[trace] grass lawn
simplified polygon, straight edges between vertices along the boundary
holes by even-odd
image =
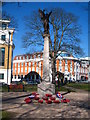
[[[67,83],[66,85],[62,86],[61,87],[61,84],[59,89],[56,85],[56,92],[59,91],[67,91],[76,92],[68,88],[65,88],[65,86],[68,87],[77,88],[75,89],[80,89],[88,91],[90,91],[90,84],[84,83]],[[24,85],[24,90],[26,92],[32,92],[37,91],[37,85],[31,85],[27,84],[29,85]],[[8,92],[8,87],[9,86],[5,85],[3,87],[2,85],[2,89],[0,86],[0,91],[4,92]],[[10,90],[10,92],[17,92],[24,91],[21,89],[17,89],[15,88],[14,90]]]
[[[57,85],[56,88],[56,92],[61,91],[66,91],[75,92],[75,91],[68,88],[65,88],[65,85],[63,86],[60,85],[59,89]]]
[[[24,85],[24,90],[24,92],[28,92],[37,91],[37,85]],[[0,91],[3,92],[8,92],[8,87],[7,85],[3,85],[2,88],[0,85]],[[16,89],[16,88],[13,90],[9,90],[11,92],[22,92],[23,90],[23,89]]]
[[[78,89],[87,90],[85,91],[90,91],[90,84],[86,83],[71,83],[69,84],[70,83],[66,84],[66,86],[71,87]]]
[[[24,91],[27,92],[32,92],[37,91],[37,85],[24,85]]]
[[[0,86],[0,92],[8,92],[8,86],[6,85],[2,85],[4,86]]]
[[[0,115],[2,116],[2,119],[1,120],[12,120],[14,114],[15,115],[15,113],[12,112],[2,111],[2,112],[0,111]],[[1,115],[2,114],[2,115]]]
[[[24,85],[24,91],[27,92],[32,92],[37,91],[37,85],[31,85],[27,84],[29,85]],[[69,90],[63,87],[65,86],[60,86],[60,87],[59,89],[56,85],[56,91],[67,91]],[[0,88],[0,91],[4,92],[8,92],[8,86],[4,85],[4,86],[1,87],[3,88]],[[18,89],[14,89],[14,91],[12,90],[9,91],[12,92],[19,92],[23,90],[21,89],[22,90]]]

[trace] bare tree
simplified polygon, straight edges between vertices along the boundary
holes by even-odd
[[[53,83],[55,83],[56,67],[56,60],[58,56],[59,56],[62,51],[65,51],[70,53],[76,56],[77,55],[83,55],[83,51],[81,47],[80,46],[80,40],[79,36],[81,33],[81,28],[79,24],[78,26],[78,17],[71,13],[69,13],[60,8],[54,8],[56,9],[52,9],[52,13],[50,17],[49,27],[50,39],[49,43],[50,45],[50,55],[52,63],[52,79]],[[39,12],[34,11],[30,16],[26,16],[25,19],[25,25],[27,29],[27,31],[24,35],[23,38],[23,44],[25,48],[30,47],[33,45],[37,47],[37,46],[39,47],[43,46],[44,42],[43,35],[44,32],[43,23],[40,18]]]

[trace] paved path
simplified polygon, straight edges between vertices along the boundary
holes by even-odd
[[[3,105],[2,109],[8,111],[15,113],[14,117],[17,118],[34,118],[32,119],[37,118],[90,118],[89,114],[88,114],[90,107],[88,105],[88,94],[87,92],[81,93],[71,92],[67,94],[65,94],[65,97],[70,99],[70,103],[64,103],[56,104],[52,103],[54,104],[50,104],[42,103],[44,104],[36,103],[25,104],[24,100],[26,97],[27,96],[31,94],[28,92],[10,92],[4,93],[6,92],[2,93],[3,99]]]

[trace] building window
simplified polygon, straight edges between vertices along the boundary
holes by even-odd
[[[16,76],[15,74],[15,78],[16,80]]]
[[[61,60],[60,59],[59,64],[61,64]]]
[[[25,79],[27,79],[27,75],[25,75]]]
[[[33,61],[33,65],[34,67],[34,63]]]
[[[27,67],[25,67],[25,74],[27,71]]]
[[[2,29],[5,30],[7,26],[6,24],[2,24]]]
[[[0,75],[0,79],[4,79],[4,74],[2,72]]]
[[[21,65],[23,68],[23,63]]]
[[[72,60],[70,66],[72,69]]]
[[[77,68],[78,70],[78,65]]]
[[[37,63],[37,67],[39,65],[38,61]]]
[[[29,66],[29,71],[30,73],[31,69]]]
[[[0,66],[4,66],[4,62],[5,54],[5,48],[0,48]]]
[[[65,64],[67,64],[67,60],[65,60]]]
[[[69,70],[68,69],[66,65],[65,67],[65,71]]]
[[[18,73],[20,73],[20,68],[18,68]]]
[[[18,63],[18,67],[20,67],[20,63]]]
[[[32,80],[32,75],[30,79]]]
[[[16,72],[16,66],[15,68],[15,74]]]
[[[6,35],[1,35],[1,40],[5,40],[4,41],[6,40]]]
[[[31,62],[29,62],[29,66],[31,66]]]
[[[21,72],[23,72],[23,66],[21,69]]]
[[[16,68],[16,64],[15,62],[15,66]]]
[[[21,79],[23,79],[23,75],[21,75]]]
[[[36,79],[39,79],[39,75],[36,75]]]
[[[20,75],[18,75],[18,79],[20,79]]]
[[[25,66],[27,66],[27,63],[25,63]]]
[[[34,75],[32,75],[32,79],[34,80]]]

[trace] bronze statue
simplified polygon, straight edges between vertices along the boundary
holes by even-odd
[[[43,11],[39,9],[40,17],[41,15],[41,20],[43,20],[44,26],[44,32],[45,34],[49,34],[49,18],[52,12],[52,10],[49,14],[45,13],[47,14],[43,13],[46,11],[44,9]]]

